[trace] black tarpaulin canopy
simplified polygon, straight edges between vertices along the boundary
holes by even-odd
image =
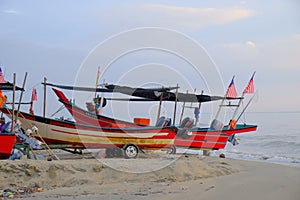
[[[6,83],[0,83],[0,90],[13,91],[13,84],[9,82],[4,82]],[[20,87],[16,86],[15,85],[15,89],[19,91],[24,91],[24,89]]]
[[[83,91],[94,92],[119,93],[135,97],[140,97],[138,98],[131,98],[127,99],[123,98],[116,99],[112,98],[107,98],[107,100],[134,101],[160,101],[162,94],[162,101],[176,101],[176,93],[170,91],[179,88],[177,87],[170,87],[148,88],[135,88],[126,86],[122,86],[111,84],[106,84],[104,88],[81,87],[76,86],[72,86],[60,85],[48,83],[41,83],[46,85],[63,89]],[[196,94],[178,93],[177,102],[207,102],[220,100],[224,99],[241,99],[239,98],[227,98],[220,96],[213,96],[200,94]]]

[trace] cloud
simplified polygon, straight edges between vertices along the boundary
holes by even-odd
[[[231,8],[202,8],[190,7],[174,6],[159,4],[142,4],[133,6],[128,5],[115,8],[114,13],[119,13],[113,16],[111,11],[101,12],[97,11],[94,15],[94,19],[104,21],[110,18],[110,25],[117,25],[124,29],[133,28],[141,26],[150,26],[168,28],[185,31],[195,31],[214,25],[222,25],[227,24],[241,20],[246,19],[255,15],[257,13],[253,10],[233,7]]]
[[[256,47],[255,43],[251,41],[248,41],[244,44],[246,44],[246,46],[254,48]]]
[[[169,24],[176,24],[180,27],[195,30],[211,25],[226,24],[236,21],[251,17],[255,15],[255,11],[247,9],[237,8],[203,8],[185,7],[173,6],[157,4],[147,4],[142,6],[143,13],[150,15],[155,17],[153,18],[160,18],[159,22]]]
[[[19,14],[19,12],[15,10],[11,9],[7,10],[3,10],[2,12],[3,14],[7,14],[14,15]]]

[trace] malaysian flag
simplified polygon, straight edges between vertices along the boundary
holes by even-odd
[[[31,101],[37,101],[38,100],[37,97],[37,92],[35,88],[33,88],[32,91],[32,96]]]
[[[1,67],[0,68],[0,83],[5,83],[4,75],[3,74]]]
[[[249,93],[248,94],[254,93],[254,82],[253,77],[254,79],[255,72],[254,72],[251,78],[248,83],[247,87],[244,89],[243,94]]]
[[[226,93],[226,97],[231,98],[236,98],[237,96],[237,94],[234,83],[234,75],[232,79],[232,80],[228,88]]]

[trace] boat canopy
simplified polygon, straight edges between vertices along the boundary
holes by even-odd
[[[171,87],[149,88],[136,88],[125,86],[121,86],[113,84],[105,84],[103,88],[81,87],[75,86],[71,86],[59,85],[48,83],[41,83],[46,85],[63,89],[72,90],[82,91],[95,92],[118,93],[119,93],[135,97],[140,97],[138,98],[131,98],[127,99],[117,98],[118,99],[110,98],[106,98],[107,100],[134,101],[172,101],[176,102],[176,95],[178,102],[207,102],[220,100],[225,99],[239,99],[242,97],[234,98],[228,98],[220,96],[211,96],[209,95],[197,94],[179,93],[171,92],[171,90],[177,89],[180,87]]]
[[[4,82],[6,83],[0,83],[0,90],[4,90],[11,91],[13,90],[13,84],[9,82]],[[15,89],[20,91],[24,91],[24,88],[23,88],[16,86],[15,85]]]

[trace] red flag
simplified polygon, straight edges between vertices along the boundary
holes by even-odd
[[[4,75],[3,74],[1,67],[0,68],[0,83],[5,83]]]
[[[228,88],[226,93],[226,97],[232,98],[236,98],[237,96],[237,94],[234,83],[234,75],[232,79],[232,80]]]
[[[245,88],[243,92],[244,94],[248,93],[251,94],[249,93],[254,93],[254,82],[253,77],[254,79],[255,72],[254,72],[251,78],[248,83],[247,87]]]
[[[97,78],[99,78],[101,74],[100,67],[98,67],[97,76]]]
[[[37,101],[37,92],[35,88],[33,88],[32,91],[32,97],[31,101]]]

